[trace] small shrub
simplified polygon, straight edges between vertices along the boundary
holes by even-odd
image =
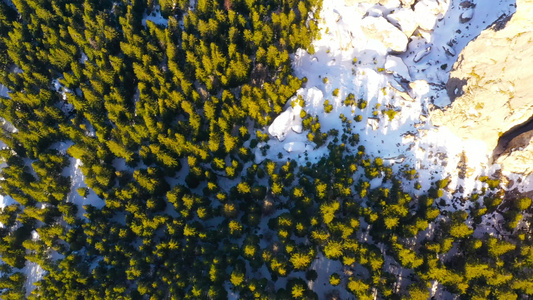
[[[314,46],[311,44],[308,48],[307,50],[310,55],[312,55],[316,53]]]
[[[390,110],[386,110],[385,109],[384,114],[388,116],[390,122],[391,121],[392,121],[398,112],[392,109],[388,109]]]
[[[88,188],[81,187],[77,189],[78,194],[84,198],[86,198],[88,196],[89,190]]]
[[[326,113],[330,113],[333,109],[333,106],[328,102],[330,101],[326,99],[324,103],[324,108]]]
[[[358,104],[358,108],[362,110],[366,108],[367,106],[367,101],[366,101],[363,99],[359,99]]]
[[[344,105],[349,106],[354,105],[355,103],[355,98],[353,94],[351,92],[346,98],[344,101]]]

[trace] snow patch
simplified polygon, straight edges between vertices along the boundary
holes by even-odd
[[[142,21],[142,25],[146,27],[147,25],[147,21],[150,21],[157,25],[166,27],[168,24],[168,20],[161,16],[160,7],[161,6],[157,5],[150,15],[144,14],[143,17]]]
[[[4,85],[0,84],[0,95],[1,97],[10,98],[9,96],[9,92],[10,92]]]
[[[85,209],[82,207],[85,205],[91,205],[99,209],[105,206],[105,201],[101,199],[90,188],[86,197],[87,198],[83,198],[77,191],[78,188],[88,188],[84,180],[85,177],[83,173],[80,168],[82,164],[81,160],[72,158],[70,160],[72,167],[66,168],[62,174],[64,176],[69,176],[71,179],[71,192],[67,198],[67,202],[70,202],[76,204],[78,208],[77,217],[84,218]]]
[[[85,64],[88,59],[87,55],[82,51],[81,53],[81,57],[79,61],[80,63]]]

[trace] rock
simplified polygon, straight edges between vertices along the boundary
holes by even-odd
[[[430,91],[430,87],[427,81],[423,80],[417,80],[410,83],[409,86],[411,89],[411,93],[413,97],[419,99],[423,97]]]
[[[416,53],[413,59],[414,62],[417,63],[425,57],[431,52],[431,46],[429,46],[424,49]]]
[[[508,154],[500,156],[497,160],[496,163],[500,164],[505,171],[521,174],[529,174],[533,173],[533,164],[531,164],[533,155],[533,144],[531,139],[528,144],[524,147],[518,148],[511,151]]]
[[[375,40],[381,42],[383,45],[385,47],[392,51],[399,52],[404,52],[407,47],[408,40],[406,35],[396,27],[388,22],[385,18],[381,17],[366,17],[362,20],[361,25],[363,32],[368,39]]]
[[[401,0],[402,5],[405,7],[411,7],[415,2],[415,0]]]
[[[461,12],[460,19],[459,17],[461,23],[465,23],[470,21],[473,18],[474,10],[473,8],[470,8],[468,9],[462,13]]]
[[[383,11],[380,9],[376,7],[373,7],[367,10],[367,15],[373,17],[383,17]]]
[[[289,142],[291,143],[287,143],[283,146],[286,151],[290,153],[291,152],[304,152],[306,149],[306,144],[302,142]]]
[[[377,118],[369,117],[367,121],[367,126],[371,128],[373,129],[371,130],[375,130],[379,129],[379,118]]]
[[[286,111],[282,112],[278,117],[276,117],[268,129],[269,134],[278,138],[281,142],[285,139],[290,130],[292,126],[292,119],[293,115],[291,106]]]
[[[411,102],[415,102],[415,99],[414,99],[407,93],[403,91],[398,89],[394,86],[391,85],[392,89],[393,87],[394,89],[395,94],[400,96],[403,100]]]
[[[291,129],[295,132],[297,133],[301,133],[303,130],[302,119],[300,115],[302,109],[298,104],[293,107],[293,117]]]
[[[490,28],[485,30],[460,53],[458,61],[454,66],[450,74],[450,78],[446,86],[453,103],[443,111],[437,110],[432,112],[431,119],[436,126],[445,126],[454,134],[466,140],[479,140],[485,142],[488,153],[494,153],[497,161],[506,172],[531,173],[531,168],[526,166],[533,166],[533,146],[530,138],[524,135],[508,145],[500,145],[500,149],[496,149],[500,136],[508,135],[508,132],[527,122],[533,115],[533,99],[531,95],[530,80],[533,76],[533,49],[532,45],[533,35],[533,2],[526,0],[517,0],[517,11],[503,28]],[[519,143],[521,147],[512,147]]]
[[[309,89],[307,89],[305,95],[302,95],[305,101],[306,105],[306,112],[309,114],[314,115],[318,115],[318,114],[323,112],[324,108],[323,106],[324,96],[323,92],[319,89],[315,87]]]
[[[404,79],[408,81],[411,81],[411,77],[409,73],[409,71],[402,59],[396,56],[389,55],[386,57],[386,61],[384,67],[385,69],[388,73],[392,73],[395,77],[399,77]]]
[[[379,3],[384,7],[389,9],[393,9],[401,6],[401,1],[399,0],[380,0]]]
[[[436,14],[435,8],[426,4],[426,2],[420,1],[415,6],[414,12],[416,16],[415,18],[420,28],[427,30],[433,30],[438,19],[439,13]]]
[[[394,90],[395,91],[404,92],[407,90],[395,79],[388,81],[388,87]]]
[[[387,16],[388,21],[396,26],[400,28],[407,37],[411,37],[414,32],[418,27],[418,23],[416,20],[416,15],[413,10],[404,8],[395,11]]]
[[[446,54],[453,57],[454,55],[455,57],[456,53],[454,49],[450,46],[446,44],[445,43],[442,47]]]
[[[293,107],[290,107],[280,114],[271,124],[268,129],[269,134],[277,138],[281,141],[283,141],[291,130],[297,133],[301,133],[303,128],[302,127],[302,120],[300,116],[301,108],[298,104]]]
[[[462,1],[459,5],[460,7],[465,8],[470,8],[474,6],[475,4],[470,1]]]

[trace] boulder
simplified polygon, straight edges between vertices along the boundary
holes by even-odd
[[[495,162],[501,164],[504,170],[519,173],[530,173],[531,169],[525,169],[525,165],[533,165],[533,147],[531,143],[532,134],[520,135],[524,131],[523,124],[527,123],[533,115],[533,98],[531,97],[530,80],[533,76],[533,68],[530,67],[533,62],[533,16],[530,12],[533,8],[533,2],[526,0],[517,0],[517,11],[505,25],[497,24],[485,30],[473,41],[469,43],[461,53],[451,72],[446,88],[453,103],[443,111],[438,110],[433,112],[431,117],[433,124],[447,127],[456,135],[466,140],[480,140],[485,142],[488,153],[494,153]],[[519,138],[513,142],[509,141],[499,145],[500,136],[511,136]]]
[[[306,149],[306,144],[303,142],[288,142],[290,143],[285,143],[283,147],[284,147],[285,150],[290,153],[291,152],[304,152]]]
[[[428,46],[423,49],[417,52],[412,60],[416,63],[417,63],[425,57],[431,52],[431,46]]]
[[[420,28],[426,30],[433,30],[437,21],[439,17],[439,12],[434,6],[426,4],[426,2],[421,1],[416,4],[414,8],[415,18]]]
[[[396,26],[400,28],[407,37],[411,37],[414,32],[418,27],[418,23],[416,19],[416,15],[413,10],[404,8],[395,11],[387,16],[388,21]]]
[[[396,77],[409,81],[411,81],[411,76],[410,76],[408,68],[401,58],[396,56],[389,55],[386,57],[386,61],[384,66],[385,70],[389,73],[391,73]]]
[[[368,39],[374,40],[378,41],[382,43],[384,47],[392,51],[399,52],[403,52],[406,50],[408,42],[407,36],[399,29],[393,25],[388,22],[385,18],[381,17],[372,17],[368,16],[363,19],[361,25],[363,32]]]
[[[472,8],[468,8],[468,9],[461,13],[460,18],[459,18],[461,23],[465,23],[470,21],[473,17],[474,13],[474,9]]]
[[[300,116],[301,107],[297,105],[296,104],[294,108],[290,107],[283,112],[277,117],[274,120],[268,129],[269,134],[277,138],[281,141],[283,141],[291,130],[297,133],[301,133],[303,128],[302,127],[302,120]]]
[[[533,148],[532,133],[528,131],[525,136],[518,137],[525,144],[520,147],[514,148],[510,148],[497,159],[496,162],[504,167],[507,172],[529,174],[533,173],[533,164],[531,163],[533,159]]]

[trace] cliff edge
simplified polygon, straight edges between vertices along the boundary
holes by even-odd
[[[477,139],[485,142],[488,151],[492,153],[492,161],[502,165],[503,170],[515,173],[533,173],[533,85],[530,80],[533,76],[533,0],[516,0],[517,10],[513,17],[503,16],[490,27],[482,32],[475,40],[469,43],[461,53],[451,72],[446,88],[452,104],[443,110],[432,111],[431,119],[434,125],[447,127],[455,134],[463,139]]]

